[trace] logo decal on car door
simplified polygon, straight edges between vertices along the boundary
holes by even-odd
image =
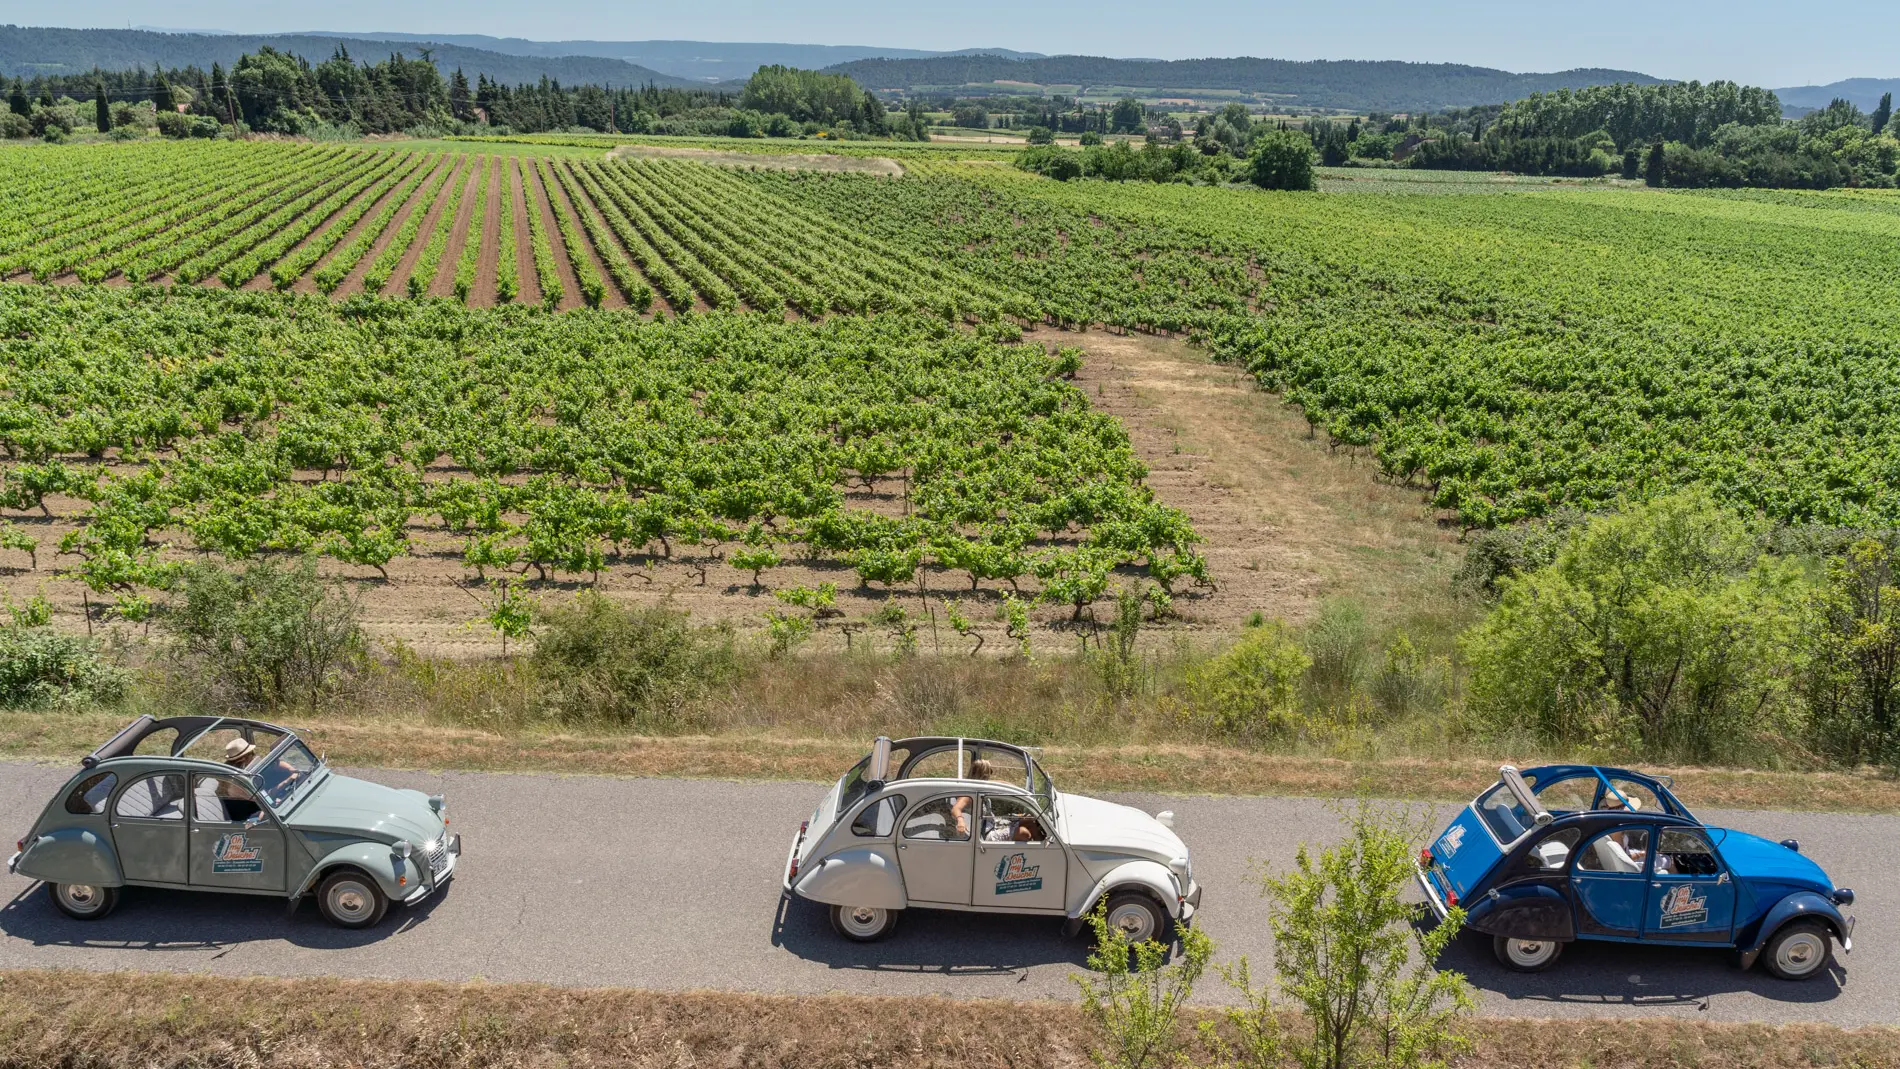
[[[1694,885],[1678,885],[1671,888],[1662,900],[1659,927],[1666,928],[1703,923],[1707,921],[1709,912],[1706,906],[1707,896],[1696,896]]]
[[[1461,847],[1466,828],[1463,824],[1454,824],[1441,838],[1438,843],[1438,847],[1447,861],[1453,858]]]
[[[262,849],[249,843],[247,836],[239,831],[223,835],[215,844],[212,857],[212,872],[217,873],[261,873],[263,869]]]
[[[1039,866],[1029,865],[1025,853],[1015,853],[1003,857],[998,863],[995,873],[997,880],[994,893],[1000,895],[1011,893],[1040,890],[1044,884],[1039,875]]]

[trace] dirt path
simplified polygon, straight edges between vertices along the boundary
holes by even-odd
[[[382,292],[386,296],[402,296],[407,294],[407,282],[444,211],[453,211],[459,215],[464,207],[460,201],[453,205],[445,203],[457,180],[457,172],[469,166],[469,157],[451,157],[451,169],[409,246],[403,253]]]
[[[1095,406],[1121,419],[1161,501],[1186,510],[1207,542],[1203,548],[1221,592],[1190,609],[1200,622],[1228,627],[1255,612],[1294,621],[1310,618],[1322,598],[1341,594],[1363,601],[1373,612],[1403,616],[1442,605],[1462,552],[1455,533],[1436,524],[1419,493],[1377,481],[1374,461],[1312,438],[1305,420],[1275,396],[1261,392],[1243,370],[1213,363],[1204,352],[1180,340],[1094,330],[1080,335],[1044,330],[1028,336],[1047,345],[1081,345],[1089,355],[1077,380]]]
[[[508,202],[512,195],[509,172],[501,160],[490,160],[490,185],[483,224],[483,243],[479,256],[475,279],[469,295],[469,304],[477,306],[493,306],[496,302],[496,283],[503,204]],[[512,226],[512,212],[508,219]]]
[[[382,253],[393,241],[408,219],[421,206],[423,193],[428,188],[430,179],[444,167],[451,166],[454,158],[446,155],[429,170],[423,182],[411,195],[370,248],[335,290],[333,296],[343,298],[362,291],[364,275]]]
[[[624,309],[630,306],[611,275],[607,270],[599,249],[593,246],[585,228],[580,225],[580,211],[557,177],[553,184],[546,187],[548,195],[558,197],[563,208],[575,220],[575,224],[580,233],[581,242],[594,269],[605,285],[605,292],[601,307],[608,309]],[[565,252],[565,244],[559,240],[558,231],[550,231],[550,240]],[[576,278],[574,292],[580,292]],[[553,166],[559,166],[558,160]]]
[[[566,255],[564,244],[560,239],[554,216],[547,200],[548,192],[544,189],[537,168],[524,167],[524,176],[532,201],[532,210],[538,211],[540,225],[546,237],[564,293],[557,307],[563,311],[584,306],[576,274]]]
[[[894,159],[883,157],[852,157],[829,154],[775,154],[725,151],[679,146],[621,145],[608,152],[608,159],[638,157],[669,158],[716,165],[840,173],[844,172],[867,173],[896,177],[904,174],[904,168]]]
[[[517,303],[538,304],[542,296],[532,254],[526,202],[529,191],[520,156],[508,161],[505,169],[512,173],[511,194],[518,277]]]

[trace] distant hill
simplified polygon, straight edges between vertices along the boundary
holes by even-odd
[[[992,48],[939,51],[852,45],[820,45],[777,43],[736,43],[670,40],[616,41],[585,40],[539,41],[472,34],[416,34],[385,32],[354,33],[327,31],[312,36],[419,42],[430,41],[518,56],[595,56],[622,60],[673,76],[704,82],[748,79],[762,65],[780,64],[812,70],[867,58],[922,58],[984,54],[1020,58],[1042,58],[1041,54]]]
[[[1807,86],[1784,88],[1773,90],[1784,106],[1784,114],[1794,116],[1825,107],[1836,98],[1846,99],[1867,111],[1873,110],[1884,93],[1900,94],[1900,79],[1852,78],[1821,86]]]
[[[1271,96],[1279,104],[1359,110],[1431,110],[1508,102],[1536,92],[1620,82],[1654,84],[1664,80],[1640,73],[1601,69],[1525,74],[1454,64],[1432,64],[1391,61],[1296,61],[1250,58],[1144,61],[1082,56],[1063,56],[1022,60],[986,55],[916,59],[863,59],[830,68],[853,77],[868,88],[948,87],[1010,81],[1049,85],[1119,86],[1169,90],[1228,90]]]
[[[341,44],[358,59],[377,60],[395,52],[416,56],[419,46],[416,41],[307,35],[192,34],[110,29],[31,28],[0,25],[0,75],[73,74],[98,68],[114,70],[195,65],[207,69],[214,62],[230,66],[240,55],[266,45],[321,63]],[[459,68],[473,81],[479,72],[506,84],[534,83],[544,75],[566,84],[592,84],[684,86],[699,83],[612,58],[593,56],[521,56],[445,43],[427,46],[444,73]]]

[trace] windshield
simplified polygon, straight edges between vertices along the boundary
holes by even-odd
[[[321,762],[299,741],[293,740],[278,752],[261,768],[254,770],[264,797],[274,809],[280,809],[304,786],[311,782]]]
[[[833,819],[840,817],[857,803],[869,790],[869,782],[864,777],[871,758],[867,756],[844,775],[834,789],[837,797],[837,802],[833,810]]]
[[[1044,812],[1054,814],[1054,805],[1055,789],[1052,782],[1038,762],[1032,762],[1032,779],[1030,788],[1039,801]]]
[[[1502,845],[1508,845],[1524,835],[1533,826],[1534,818],[1502,782],[1480,796],[1474,807],[1495,839]]]

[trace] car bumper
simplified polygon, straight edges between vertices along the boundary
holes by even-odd
[[[1201,903],[1203,888],[1198,882],[1191,882],[1187,892],[1180,900],[1180,913],[1179,920],[1183,922],[1190,922],[1197,913]]]
[[[1441,923],[1448,919],[1449,911],[1445,901],[1425,869],[1415,860],[1413,864],[1416,880],[1425,897],[1427,904],[1437,920]]]
[[[787,894],[795,893],[791,877],[792,867],[796,860],[806,829],[801,826],[794,834],[786,859],[781,868],[781,883],[782,891]]]
[[[8,858],[7,865],[7,871],[9,875],[14,874],[16,870],[18,862],[23,853],[19,852],[15,852]]]
[[[1845,920],[1845,925],[1840,937],[1840,941],[1843,953],[1851,953],[1853,948],[1852,937],[1856,922],[1856,917],[1848,916]]]
[[[461,838],[459,834],[450,835],[446,857],[446,863],[440,872],[436,873],[417,890],[402,901],[407,905],[412,905],[420,902],[436,891],[445,886],[452,878],[458,863],[461,852]]]

